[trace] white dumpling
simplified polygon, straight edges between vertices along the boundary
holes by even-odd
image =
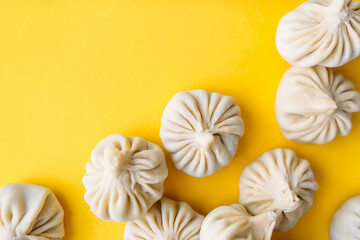
[[[352,127],[351,117],[352,113],[360,110],[360,95],[354,88],[353,84],[344,78],[341,74],[333,73],[331,69],[319,66],[309,68],[302,68],[292,67],[286,72],[281,81],[277,93],[276,98],[275,109],[277,121],[282,132],[287,139],[302,143],[308,143],[323,144],[331,141],[338,135],[344,136],[348,134]]]
[[[329,233],[330,237],[330,240],[360,240],[360,196],[357,196],[350,199],[343,204],[336,212],[332,218],[330,225]]]
[[[141,138],[137,137],[127,137],[120,134],[113,134],[102,140],[93,150],[91,154],[91,160],[86,166],[86,174],[83,178],[83,183],[86,189],[85,199],[94,214],[101,219],[114,222],[125,222],[143,217],[151,206],[163,196],[163,183],[168,174],[165,158],[164,154],[160,147]]]
[[[157,240],[199,240],[200,228],[204,217],[196,212],[185,202],[176,202],[167,198],[163,198],[155,203],[143,219],[131,221],[126,224],[124,235],[124,240],[148,240],[152,239]]]
[[[234,204],[230,206],[222,206],[215,209],[206,216],[203,222],[200,233],[200,239],[203,240],[270,240],[276,221],[276,214],[273,212],[267,212],[254,216],[248,213],[244,207],[240,204]]]
[[[3,186],[0,190],[0,240],[61,240],[64,236],[64,227],[63,223],[64,213],[62,208],[52,191],[44,187],[30,184],[18,183],[20,184],[10,184]]]
[[[189,175],[196,177],[203,177],[211,175],[230,163],[236,152],[239,138],[244,134],[243,120],[240,116],[240,109],[232,97],[210,92],[203,90],[194,90],[186,92],[179,92],[170,100],[165,109],[161,119],[161,125],[160,136],[165,148],[169,152],[176,167]]]
[[[317,65],[329,67],[336,67],[344,64],[356,57],[360,55],[360,2],[348,0],[311,0],[302,4],[296,9],[288,13],[281,19],[277,29],[276,40],[277,48],[283,58],[292,65],[299,67],[311,67]]]
[[[314,179],[313,173],[311,169],[308,161],[297,157],[293,151],[288,149],[281,149],[277,149],[266,152],[247,166],[241,174],[239,183],[240,195],[239,201],[251,214],[256,215],[271,211],[275,212],[277,216],[275,230],[280,231],[286,231],[292,228],[300,218],[311,206],[313,202],[313,191],[317,189],[318,185]]]

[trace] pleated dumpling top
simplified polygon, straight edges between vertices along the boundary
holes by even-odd
[[[349,0],[311,0],[302,4],[296,9],[288,13],[281,19],[277,29],[276,40],[276,45],[279,52],[283,58],[293,66],[302,67],[311,67],[317,65],[328,67],[336,67],[344,64],[356,57],[360,55],[360,2]]]
[[[204,217],[193,210],[190,205],[184,202],[177,202],[167,198],[163,198],[153,205],[153,206],[145,216],[145,217],[139,220],[132,221],[126,224],[124,236],[124,240],[148,240],[152,239],[161,240],[200,240],[200,228]]]
[[[317,189],[318,185],[314,178],[309,162],[296,156],[292,150],[279,148],[268,151],[246,166],[240,177],[239,184],[240,194],[239,201],[252,215],[256,215],[266,213],[272,210],[276,215],[276,220],[275,231],[287,231],[293,227],[304,213],[313,205],[313,191]]]
[[[63,238],[65,233],[63,221],[64,217],[64,213],[62,208],[52,191],[45,187],[29,184],[19,183],[17,184],[10,184],[3,186],[0,190],[0,240],[59,240]]]
[[[307,143],[324,144],[330,142],[338,135],[343,136],[348,135],[352,127],[352,120],[351,122],[352,113],[360,110],[360,94],[354,89],[354,85],[340,74],[331,72],[333,71],[329,68],[318,66],[310,68],[304,68],[292,67],[284,74],[277,91],[275,106],[276,117],[279,126],[282,132],[287,139],[302,143]]]
[[[102,140],[93,150],[91,154],[91,160],[86,166],[86,174],[83,178],[83,183],[86,189],[85,199],[94,214],[101,219],[114,222],[124,222],[136,219],[142,218],[153,204],[163,196],[163,184],[168,174],[164,153],[160,147],[141,138],[137,137],[129,137],[119,134],[113,134]]]
[[[230,163],[235,155],[239,139],[244,133],[243,121],[240,115],[240,108],[232,97],[210,92],[203,90],[194,90],[186,92],[179,92],[170,100],[165,109],[161,119],[161,125],[160,136],[165,148],[169,152],[176,167],[189,175],[196,177],[203,177],[211,175]]]

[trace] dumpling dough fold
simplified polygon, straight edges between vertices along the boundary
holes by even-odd
[[[155,203],[143,219],[132,221],[127,223],[125,228],[124,239],[127,240],[148,240],[152,239],[161,240],[199,240],[200,228],[204,217],[196,212],[185,202],[176,202],[167,198],[163,198],[156,203]]]
[[[352,113],[360,110],[360,94],[354,89],[354,85],[340,74],[336,73],[334,74],[330,68],[317,66],[310,68],[302,68],[292,67],[284,74],[277,91],[275,109],[277,121],[282,132],[287,139],[302,143],[308,143],[323,144],[331,141],[338,135],[344,136],[348,134],[352,127],[351,117]]]
[[[352,198],[347,201],[337,210],[332,218],[330,225],[329,236],[330,234],[330,240],[360,240],[360,195]]]
[[[196,177],[203,177],[211,175],[230,163],[234,156],[237,148],[239,138],[244,134],[244,130],[243,121],[240,115],[240,109],[232,97],[210,92],[203,90],[194,90],[186,92],[179,92],[170,100],[165,109],[161,119],[161,125],[160,136],[165,148],[169,152],[176,167],[189,175]]]
[[[136,219],[142,218],[153,204],[162,197],[163,191],[163,184],[168,174],[164,153],[160,147],[141,138],[137,137],[126,137],[120,134],[113,134],[102,140],[93,150],[91,154],[91,160],[86,166],[86,174],[83,178],[83,183],[86,189],[85,199],[94,214],[101,219],[114,222],[124,222]]]
[[[360,55],[360,2],[348,0],[310,0],[300,5],[298,8],[282,17],[278,26],[276,37],[276,45],[279,52],[284,59],[292,65],[299,67],[311,67],[317,65],[328,67],[335,67],[340,66]]]
[[[247,166],[241,174],[239,184],[240,194],[239,201],[251,214],[256,215],[265,213],[272,211],[276,213],[276,223],[275,230],[280,231],[287,231],[293,227],[300,218],[311,206],[313,202],[313,191],[318,188],[318,184],[315,182],[313,174],[308,161],[297,157],[293,151],[288,149],[281,149],[277,149],[266,152]]]
[[[21,183],[17,184],[10,184],[3,186],[0,190],[0,240],[61,240],[64,236],[64,227],[63,223],[64,213],[60,204],[53,193],[48,188],[30,184]]]
[[[230,206],[222,206],[215,209],[206,216],[203,222],[200,233],[200,239],[203,240],[270,240],[276,221],[276,214],[273,212],[267,212],[254,216],[248,213],[244,207],[240,204],[234,204]]]

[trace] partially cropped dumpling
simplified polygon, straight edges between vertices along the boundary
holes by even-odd
[[[194,177],[203,177],[211,175],[230,163],[234,156],[237,148],[239,138],[244,134],[244,130],[243,121],[240,115],[240,109],[232,97],[210,92],[203,90],[195,90],[186,92],[179,92],[170,100],[165,109],[161,119],[161,125],[160,136],[166,149],[170,153],[174,163],[177,168]]]
[[[276,43],[278,50],[283,58],[292,65],[300,67],[309,67],[319,65],[329,67],[336,67],[344,64],[356,57],[360,55],[360,2],[348,0],[311,0],[302,4],[295,10],[287,14],[281,19],[277,30],[276,39]]]
[[[94,214],[101,219],[114,222],[124,222],[136,219],[142,218],[153,204],[162,197],[163,191],[163,183],[168,174],[165,158],[164,154],[160,147],[141,138],[137,137],[127,137],[120,134],[113,134],[102,140],[94,149],[91,154],[91,160],[86,166],[86,174],[83,178],[83,183],[86,189],[85,199]]]
[[[330,225],[329,233],[330,237],[330,240],[360,240],[360,196],[357,196],[350,199],[343,204],[336,212],[332,218]]]
[[[338,73],[334,74],[331,69],[319,66],[309,68],[302,68],[292,67],[286,72],[281,81],[277,93],[275,107],[277,121],[282,132],[287,139],[302,143],[308,143],[323,144],[331,141],[338,135],[344,136],[348,134],[352,127],[351,117],[352,113],[360,110],[360,95],[354,88],[353,84]]]
[[[132,221],[126,224],[124,236],[124,240],[148,240],[152,239],[157,240],[199,240],[200,228],[204,217],[196,212],[185,202],[176,202],[167,198],[163,198],[154,205],[145,216],[143,219]]]
[[[300,218],[311,206],[313,202],[313,191],[317,189],[318,185],[314,179],[313,173],[308,162],[304,159],[298,158],[292,150],[280,148],[266,152],[247,166],[241,174],[239,183],[240,193],[239,201],[251,214],[256,215],[271,211],[275,212],[277,216],[275,230],[280,231],[286,231],[292,228]]]
[[[200,235],[200,240],[270,240],[276,221],[276,214],[273,212],[267,212],[254,216],[248,213],[244,207],[240,204],[232,204],[234,205],[218,207],[207,215],[204,220],[201,228]]]
[[[61,240],[64,236],[64,227],[63,223],[64,213],[60,204],[53,193],[48,188],[30,184],[18,183],[20,184],[10,184],[3,186],[0,190],[0,240]]]

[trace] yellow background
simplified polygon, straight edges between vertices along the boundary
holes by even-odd
[[[328,225],[334,211],[348,198],[360,193],[360,153],[359,140],[360,134],[359,113],[353,116],[353,131],[346,137],[338,137],[335,141],[321,146],[297,144],[285,139],[278,128],[274,113],[274,103],[277,86],[283,74],[290,66],[279,55],[275,46],[275,34],[278,22],[282,15],[298,6],[302,1],[203,0],[0,0],[0,184],[25,182],[42,185],[52,189],[65,209],[66,240],[84,240],[123,239],[124,224],[104,222],[93,215],[83,199],[84,189],[81,180],[92,149],[103,138],[114,133],[143,137],[162,146],[159,134],[161,114],[169,99],[178,91],[202,88],[233,96],[241,108],[245,126],[245,135],[239,142],[238,152],[230,165],[210,177],[198,179],[186,175],[174,167],[167,154],[169,174],[165,184],[165,195],[177,200],[188,201],[199,213],[206,214],[216,207],[238,202],[238,179],[242,170],[247,164],[265,151],[277,147],[286,147],[295,150],[298,155],[310,161],[320,188],[316,193],[314,205],[291,231],[284,233],[275,233],[273,239],[292,240],[315,240],[328,239]],[[338,69],[360,89],[360,59],[358,58]]]

